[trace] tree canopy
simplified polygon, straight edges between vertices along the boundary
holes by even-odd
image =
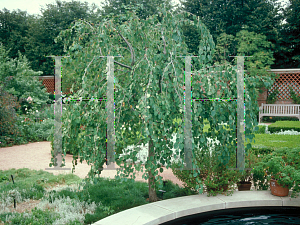
[[[237,96],[237,91],[235,85],[229,86],[236,81],[235,69],[231,67],[223,67],[215,68],[211,67],[215,46],[211,35],[206,27],[199,18],[194,15],[184,12],[174,15],[162,7],[160,14],[151,16],[145,20],[140,19],[136,14],[134,8],[125,15],[115,15],[99,24],[93,25],[87,21],[81,20],[76,21],[71,28],[61,32],[56,41],[63,41],[66,55],[71,57],[63,59],[62,69],[72,73],[78,80],[83,82],[76,84],[79,90],[69,97],[77,99],[100,99],[106,96],[107,58],[99,56],[124,56],[114,58],[115,98],[116,162],[124,168],[122,172],[118,170],[118,178],[128,177],[134,169],[141,170],[141,163],[133,165],[125,163],[127,159],[137,160],[136,155],[140,149],[139,144],[148,144],[148,158],[145,166],[146,172],[143,177],[148,180],[150,201],[158,200],[153,187],[155,179],[161,181],[158,170],[163,171],[162,165],[170,166],[173,153],[170,149],[175,148],[177,156],[183,157],[184,137],[183,133],[184,125],[184,90],[180,87],[184,86],[185,62],[184,57],[175,57],[191,55],[184,34],[184,27],[191,26],[200,34],[197,56],[193,61],[199,63],[193,69],[193,96],[200,99],[222,97],[228,98]],[[69,102],[68,109],[63,115],[63,151],[72,150],[75,166],[78,158],[92,164],[90,178],[94,178],[94,173],[99,174],[105,162],[106,148],[105,140],[106,136],[105,130],[100,128],[106,127],[105,101],[80,101],[78,102]],[[195,151],[198,143],[207,150],[206,136],[218,137],[221,141],[224,132],[216,125],[222,121],[231,121],[230,125],[235,131],[236,104],[204,103],[194,101],[192,109],[193,139],[192,144]],[[246,87],[246,137],[250,139],[254,137],[252,133],[256,116],[249,112],[258,106],[255,103],[255,85],[263,78],[247,76]],[[226,164],[231,153],[235,152],[236,144],[233,139],[234,135],[226,138],[226,148],[216,152],[220,162]],[[119,150],[127,147],[131,141],[137,146],[129,155],[121,156]],[[212,128],[208,134],[202,133],[204,117],[209,120]],[[198,179],[195,189],[201,192],[203,186]],[[171,143],[172,135],[176,130],[178,134],[175,143]],[[265,85],[270,86],[272,81],[268,78],[264,78]],[[214,127],[220,131],[219,136],[214,132]],[[197,169],[191,172],[197,178]],[[216,94],[218,87],[222,89],[220,94]],[[222,75],[222,69],[227,70]],[[130,177],[135,178],[134,174]]]

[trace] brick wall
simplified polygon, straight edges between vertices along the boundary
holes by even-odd
[[[55,76],[39,76],[39,80],[43,82],[42,83],[46,88],[48,93],[54,94],[55,86]],[[71,92],[65,92],[67,93],[63,93],[63,94],[67,94]]]

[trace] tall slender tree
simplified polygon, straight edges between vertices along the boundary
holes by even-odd
[[[282,24],[282,29],[280,30],[279,47],[275,54],[275,59],[276,59],[275,63],[277,66],[276,68],[300,68],[300,4],[299,0],[290,0],[288,6],[283,10],[283,14],[286,21]]]

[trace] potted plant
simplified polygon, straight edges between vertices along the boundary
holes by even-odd
[[[251,189],[253,177],[253,170],[244,170],[242,171],[237,171],[237,176],[238,180],[237,184],[239,192],[240,191],[247,191]],[[260,155],[256,156],[250,149],[250,152],[246,155],[245,160],[245,168],[251,168],[260,161]]]
[[[237,186],[239,191],[249,191],[251,189],[252,183],[252,178],[251,171],[247,170],[242,170],[244,171],[238,171],[239,175],[240,175],[239,177],[239,181],[237,182]],[[248,168],[247,165],[246,168]]]
[[[221,193],[232,194],[234,185],[237,182],[236,173],[234,170],[230,170],[229,168],[235,168],[235,154],[232,154],[227,163],[222,162],[220,159],[225,159],[219,155],[217,155],[214,151],[210,153],[205,151],[197,151],[196,154],[197,168],[201,169],[200,170],[200,174],[198,176],[202,182],[201,184],[203,184],[208,195],[209,196],[214,196]],[[193,190],[197,184],[196,179],[193,175],[193,171],[184,171],[176,170],[176,168],[179,168],[180,163],[173,163],[172,168],[173,174],[180,180],[184,182],[185,187]],[[235,153],[235,151],[232,152]]]
[[[232,167],[227,165],[227,166],[220,162],[213,162],[215,163],[207,172],[207,176],[203,183],[205,184],[207,193],[208,193],[208,196],[212,195],[214,196],[219,193],[223,193],[229,190],[236,182],[235,171],[233,170],[229,170],[229,168],[234,168]],[[232,192],[233,191],[229,192],[232,193]]]
[[[300,191],[300,148],[288,149],[290,148],[280,148],[269,154],[264,156],[261,162],[258,163],[254,168],[253,175],[253,179],[256,187],[260,189],[265,190],[270,186],[271,192],[273,195],[280,196],[287,196],[289,190],[293,190],[291,197],[295,198]]]

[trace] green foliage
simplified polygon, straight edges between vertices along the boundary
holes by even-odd
[[[27,42],[27,38],[28,32],[30,25],[34,20],[34,16],[29,14],[25,11],[21,11],[20,9],[11,11],[4,8],[0,10],[0,25],[1,23],[0,32],[0,41],[7,49],[11,49],[8,54],[9,58],[17,58],[19,54],[19,51],[26,54],[27,50],[25,46]]]
[[[253,32],[249,32],[247,29],[240,30],[235,36],[223,33],[217,38],[216,52],[214,56],[214,60],[216,64],[228,64],[233,65],[236,61],[235,59],[229,56],[241,55],[242,56],[252,56],[245,58],[245,72],[251,76],[260,77],[271,77],[272,80],[271,85],[279,76],[268,71],[273,63],[274,60],[273,55],[271,48],[272,43],[266,40],[266,36]],[[259,82],[256,88],[257,96],[259,91],[262,87],[266,87],[263,82]],[[258,113],[255,108],[255,113]]]
[[[268,182],[272,179],[270,178],[277,180],[280,185],[288,187],[289,189],[294,188],[291,197],[295,198],[300,191],[300,175],[299,171],[300,167],[300,149],[298,148],[288,149],[290,148],[283,148],[276,150],[270,154],[264,156],[263,160],[254,167],[253,178],[256,186],[260,189],[266,190],[268,187],[267,181]]]
[[[274,62],[273,54],[270,48],[272,43],[266,40],[266,36],[245,30],[242,30],[236,34],[236,39],[238,43],[237,53],[240,55],[253,56],[245,61],[245,69],[250,75],[255,76],[261,76],[266,74],[270,67]]]
[[[46,91],[45,87],[40,82],[32,78],[35,76],[40,75],[40,72],[35,72],[30,69],[27,59],[20,54],[18,59],[10,59],[8,56],[9,51],[6,51],[3,45],[1,43],[0,50],[0,79],[1,77],[0,86],[0,101],[1,105],[0,110],[1,117],[0,118],[0,131],[1,135],[0,138],[1,146],[5,146],[13,144],[22,144],[27,141],[31,140],[44,141],[49,134],[43,135],[42,131],[50,127],[37,124],[38,128],[30,126],[26,126],[27,119],[32,113],[39,118],[40,111],[49,100],[49,95]],[[26,139],[26,133],[29,134],[30,138]],[[36,118],[32,116],[31,120],[35,121]],[[27,114],[25,116],[21,114]],[[27,130],[31,128],[31,131]],[[49,133],[49,130],[45,131]],[[42,135],[39,138],[38,135]]]
[[[170,0],[162,0],[164,1],[158,0],[147,1],[139,0],[134,0],[129,2],[126,0],[109,0],[104,3],[102,3],[102,7],[103,11],[102,10],[101,15],[102,17],[106,17],[111,15],[126,14],[130,10],[135,10],[137,15],[140,19],[146,20],[146,18],[152,16],[156,14],[158,14],[158,10],[163,4],[169,12],[173,8]]]
[[[258,164],[262,159],[262,158],[261,154],[257,154],[257,150],[253,149],[251,149],[245,157],[245,168],[251,168],[251,170],[235,171],[236,173],[236,177],[240,178],[239,179],[239,182],[243,183],[246,182],[251,182],[253,179],[253,170],[254,166]]]
[[[262,125],[259,125],[258,128],[258,130],[253,133],[260,134],[265,134],[265,132],[266,126]]]
[[[170,180],[166,180],[168,181],[164,181],[164,185],[162,189],[162,190],[166,192],[163,194],[157,190],[157,195],[159,198],[164,200],[172,198],[186,196],[191,195],[195,195],[199,193],[196,191],[192,191],[191,189],[184,187],[186,188],[180,188],[177,183],[175,186]],[[159,184],[158,181],[156,185],[158,188]]]
[[[221,33],[217,38],[216,45],[216,51],[214,57],[215,62],[219,62],[222,64],[232,60],[233,59],[228,56],[235,55],[236,55],[236,50],[237,42],[236,38],[232,35],[229,35],[225,33]]]
[[[9,181],[9,179],[7,175],[0,175],[0,182],[7,181]]]
[[[31,68],[35,71],[42,71],[44,75],[49,75],[53,74],[54,68],[54,61],[50,58],[45,57],[49,55],[63,55],[63,47],[61,43],[55,44],[53,41],[60,31],[68,28],[71,22],[77,19],[83,18],[94,23],[100,19],[100,9],[94,4],[90,5],[79,1],[74,1],[70,2],[57,0],[54,4],[46,4],[41,10],[42,16],[30,15],[25,11],[10,11],[4,8],[4,9],[0,11],[0,21],[1,25],[0,30],[0,42],[2,42],[7,49],[12,49],[9,53],[9,57],[14,59],[18,57],[18,51],[19,51],[26,56],[30,63]]]
[[[224,191],[223,187],[229,185],[230,194],[232,194],[232,189],[233,185],[237,183],[238,179],[235,171],[227,169],[230,168],[235,168],[235,155],[232,151],[230,154],[230,158],[228,162],[224,164],[219,158],[219,152],[213,149],[211,153],[199,149],[196,153],[197,168],[199,169],[199,172],[193,171],[181,171],[175,168],[180,168],[180,164],[176,163],[172,165],[172,171],[180,180],[184,182],[184,186],[192,190],[197,191],[197,186],[205,185],[205,190],[209,196],[213,195],[214,196],[219,193],[223,193]],[[198,176],[201,180],[201,183],[197,180]],[[200,175],[197,174],[200,172]]]
[[[221,33],[226,33],[234,36],[245,27],[249,27],[249,31],[259,33],[267,36],[269,41],[276,42],[280,28],[280,24],[282,17],[279,13],[280,5],[276,0],[267,1],[269,0],[230,1],[216,0],[212,1],[208,0],[182,0],[182,9],[195,15],[200,17],[203,22],[207,26],[215,41],[217,40]]]
[[[192,26],[201,36],[196,53],[199,57],[193,58],[195,75],[193,79],[193,98],[234,98],[238,95],[234,84],[230,86],[234,88],[225,88],[228,81],[234,83],[236,79],[236,69],[229,66],[206,69],[211,63],[215,45],[206,27],[196,16],[183,12],[179,14],[173,15],[162,8],[158,16],[154,16],[142,21],[133,12],[129,12],[125,15],[118,15],[95,26],[84,20],[76,21],[71,28],[61,32],[56,41],[63,41],[66,54],[71,56],[62,60],[63,71],[68,71],[63,75],[66,83],[72,83],[71,91],[75,92],[70,98],[98,99],[106,96],[107,58],[97,57],[110,55],[115,56],[120,55],[124,58],[115,57],[114,71],[115,83],[115,121],[116,149],[126,148],[133,140],[135,145],[150,143],[149,156],[145,165],[146,173],[142,178],[146,179],[152,174],[162,188],[161,176],[157,176],[162,164],[166,163],[168,169],[171,165],[172,147],[176,149],[176,155],[183,159],[184,154],[180,154],[184,147],[184,120],[179,121],[178,118],[183,118],[184,100],[183,102],[184,91],[181,87],[184,83],[184,58],[176,57],[182,55],[190,55],[187,43],[188,39],[182,33],[186,25]],[[106,135],[105,130],[107,118],[104,101],[69,102],[68,109],[63,115],[62,133],[63,137],[63,154],[68,150],[73,151],[73,163],[79,158],[93,164],[89,179],[94,179],[94,173],[104,166],[106,151]],[[200,146],[207,150],[206,137],[217,137],[221,142],[214,153],[213,170],[219,172],[218,176],[223,179],[215,181],[214,185],[222,184],[233,180],[231,172],[225,170],[236,147],[235,136],[232,131],[236,129],[236,102],[211,102],[193,101],[192,118],[193,146],[194,152],[200,151],[195,146]],[[263,78],[252,76],[246,76],[245,102],[246,106],[246,138],[253,140],[253,126],[258,125],[252,110],[257,108],[255,87],[261,80],[268,88],[271,84],[269,77]],[[117,162],[124,170],[118,172],[116,178],[126,178],[133,172],[132,165],[125,162],[129,158],[135,160],[139,148],[135,148],[129,155],[121,157],[116,154]],[[203,188],[202,182],[199,178],[199,171],[195,170],[193,174],[196,182],[193,187],[195,191],[202,192]],[[208,121],[211,128],[207,134],[203,134],[204,119]],[[217,125],[222,122],[229,122],[229,130]],[[177,133],[176,142],[170,141],[176,128]],[[133,164],[136,170],[140,172],[141,168],[140,164]],[[203,166],[200,162],[193,162],[194,166]],[[217,90],[221,87],[220,95],[216,95]],[[201,86],[205,89],[206,93],[202,92]],[[130,126],[132,132],[126,132]],[[151,187],[155,186],[152,179]],[[123,23],[119,24],[120,19]],[[200,78],[202,82],[200,87]]]
[[[49,94],[46,92],[46,88],[42,85],[41,81],[37,81],[33,76],[39,76],[42,72],[35,72],[30,68],[29,63],[25,56],[23,56],[19,53],[19,59],[9,59],[7,56],[8,52],[7,52],[1,43],[0,50],[0,63],[1,61],[0,71],[1,81],[6,80],[5,86],[4,87],[7,92],[17,97],[21,105],[21,109],[18,114],[26,113],[26,110],[32,108],[30,109],[36,110],[40,109],[42,105],[46,103],[49,98]]]
[[[296,95],[296,94],[291,86],[289,87],[290,89],[290,93],[292,100],[293,98],[293,103],[296,104],[300,104],[300,95]]]
[[[274,104],[276,102],[277,98],[277,97],[279,93],[278,87],[276,86],[272,93],[268,95],[267,100],[267,104]]]
[[[43,211],[43,210],[34,208],[32,211],[32,213],[28,218],[27,213],[25,213],[17,214],[12,216],[12,219],[10,219],[11,223],[14,224],[22,224],[27,225],[32,224],[30,225],[48,224],[52,224],[56,221],[55,220],[59,218],[59,214],[48,210]]]
[[[18,129],[16,121],[18,116],[15,112],[15,110],[19,107],[20,107],[19,103],[17,102],[17,98],[12,95],[8,93],[0,86],[0,142],[5,143],[10,142],[12,141],[10,137],[11,136],[15,134],[16,135],[18,131]]]
[[[285,19],[285,23],[281,27],[278,39],[275,44],[278,46],[276,53],[276,62],[277,68],[300,68],[300,54],[298,50],[300,47],[300,36],[299,38],[300,31],[299,26],[300,28],[300,19],[299,14],[300,6],[298,0],[289,0],[286,8],[282,10],[283,12],[283,18]]]

